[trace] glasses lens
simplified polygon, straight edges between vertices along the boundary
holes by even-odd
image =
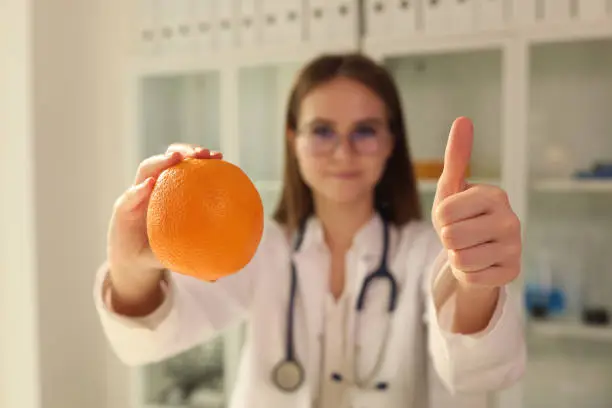
[[[330,153],[334,148],[337,143],[338,136],[330,126],[324,125],[318,125],[308,130],[307,136],[309,149],[312,153],[317,155]]]
[[[351,136],[354,148],[359,154],[364,154],[364,155],[376,153],[379,150],[380,140],[382,136],[382,132],[378,131],[372,127],[368,126],[362,126],[357,128]]]

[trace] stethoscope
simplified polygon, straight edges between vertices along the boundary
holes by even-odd
[[[384,280],[388,281],[390,291],[387,309],[389,316],[387,320],[383,343],[379,350],[374,366],[370,373],[364,378],[360,376],[357,367],[357,360],[362,348],[354,339],[354,354],[353,373],[355,385],[360,388],[366,388],[379,373],[385,360],[386,345],[390,332],[390,316],[396,310],[398,285],[396,280],[389,270],[387,262],[389,239],[388,224],[383,219],[383,254],[379,266],[365,278],[355,305],[357,315],[365,309],[365,302],[368,289],[375,280]],[[300,388],[305,379],[305,371],[302,364],[298,360],[295,353],[294,340],[294,312],[297,287],[297,276],[295,263],[291,260],[291,275],[289,301],[287,313],[285,356],[274,368],[272,372],[272,380],[276,387],[285,392],[293,392]],[[304,232],[304,223],[298,230],[294,248],[294,251],[298,251],[302,243]],[[379,390],[385,390],[389,387],[387,382],[378,382],[373,386]],[[338,382],[343,381],[343,377],[337,373],[332,373],[331,379]],[[359,330],[359,318],[356,318],[356,330]]]

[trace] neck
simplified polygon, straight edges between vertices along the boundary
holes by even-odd
[[[374,213],[374,209],[373,200],[361,200],[360,202],[346,203],[336,203],[321,199],[315,199],[315,211],[322,224],[325,234],[325,239],[327,244],[332,251],[339,251],[346,252],[350,247],[354,237],[358,230],[370,220]]]

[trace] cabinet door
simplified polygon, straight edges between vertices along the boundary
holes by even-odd
[[[201,73],[203,74],[150,77],[140,81],[140,93],[136,101],[139,113],[138,122],[138,155],[140,161],[146,157],[163,153],[171,143],[191,143],[215,150],[220,148],[220,107],[219,77],[218,73]],[[203,406],[220,408],[226,405],[225,395],[226,378],[229,368],[225,351],[227,343],[223,337],[219,336],[180,354],[138,369],[138,406]],[[193,390],[192,383],[195,377],[199,379],[199,386]]]

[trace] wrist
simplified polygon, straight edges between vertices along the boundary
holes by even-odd
[[[501,288],[498,286],[490,286],[470,284],[457,280],[457,284],[456,289],[458,295],[462,295],[475,298],[476,299],[486,299],[499,294]]]
[[[145,268],[141,266],[121,264],[117,264],[109,263],[108,286],[112,293],[123,299],[137,301],[143,298],[146,298],[159,287],[160,283],[163,278],[164,270],[151,268]]]

